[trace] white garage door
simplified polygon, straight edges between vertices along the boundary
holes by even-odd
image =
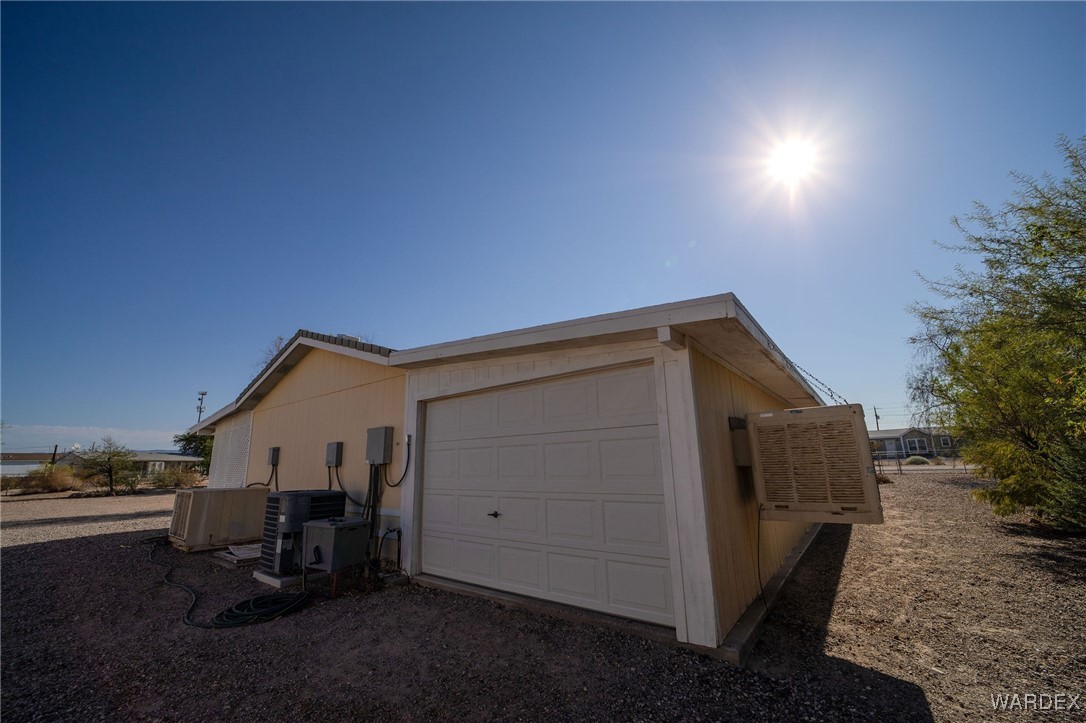
[[[650,365],[431,402],[427,407],[423,470],[421,566],[425,573],[661,624],[674,624],[653,369]]]

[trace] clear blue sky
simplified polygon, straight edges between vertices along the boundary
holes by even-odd
[[[209,411],[230,402],[248,382],[268,341],[299,329],[356,334],[397,349],[728,291],[734,291],[786,353],[851,401],[884,408],[883,426],[902,426],[912,321],[904,307],[927,294],[914,272],[938,276],[959,260],[931,243],[958,239],[948,220],[978,200],[997,205],[1013,191],[1008,171],[1063,173],[1056,137],[1086,132],[1086,3],[724,4],[4,4],[2,10],[2,409],[5,450],[93,441],[108,429],[135,448],[168,447],[169,435],[195,423],[196,392],[207,389]],[[794,134],[818,145],[818,172],[790,194],[764,177],[772,141]]]

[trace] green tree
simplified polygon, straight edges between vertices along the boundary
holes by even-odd
[[[970,271],[959,265],[952,277],[926,283],[947,304],[914,304],[911,310],[921,323],[921,331],[911,340],[921,354],[908,382],[911,400],[922,421],[947,426],[964,439],[963,456],[999,481],[996,487],[976,493],[1002,515],[1028,507],[1055,525],[1086,530],[1086,363],[1086,137],[1074,142],[1062,138],[1059,144],[1069,171],[1067,178],[1015,176],[1020,190],[997,211],[978,203],[970,216],[953,221],[965,241],[948,249],[979,257],[982,270]]]
[[[110,435],[102,437],[101,446],[94,444],[87,450],[80,453],[78,457],[77,468],[84,479],[105,482],[111,495],[115,493],[115,484],[121,483],[129,486],[134,477],[128,474],[135,465],[135,455],[125,446],[114,441]]]
[[[194,468],[203,475],[208,474],[212,455],[214,437],[200,435],[194,432],[187,432],[173,436],[173,442],[182,454],[201,457],[203,461]]]

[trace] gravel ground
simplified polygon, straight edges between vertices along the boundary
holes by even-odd
[[[125,532],[132,518],[100,519],[93,537],[72,538],[69,522],[22,525],[35,517],[3,501],[1,711],[7,720],[449,720],[949,720],[1022,719],[1023,713],[995,714],[989,696],[1001,693],[1086,693],[1086,539],[1040,535],[1023,520],[1001,522],[969,498],[970,478],[951,475],[893,476],[895,483],[881,487],[888,524],[880,526],[826,526],[780,597],[746,668],[738,668],[691,651],[612,630],[413,585],[318,598],[305,610],[272,623],[228,630],[196,629],[179,622],[189,600],[183,591],[166,586],[148,554],[177,566],[171,578],[195,586],[201,595],[192,617],[203,622],[235,602],[270,591],[247,572],[220,568],[205,554],[188,555],[142,543],[148,531]],[[54,518],[104,517],[74,514],[70,506],[99,500],[69,500]],[[1044,719],[1083,719],[1086,699],[1073,714],[1048,713]],[[137,519],[163,533],[166,517]]]

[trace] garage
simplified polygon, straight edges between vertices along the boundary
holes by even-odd
[[[430,401],[426,404],[421,470],[421,569],[422,573],[664,625],[675,625],[654,370],[650,363],[537,383],[512,386]]]

